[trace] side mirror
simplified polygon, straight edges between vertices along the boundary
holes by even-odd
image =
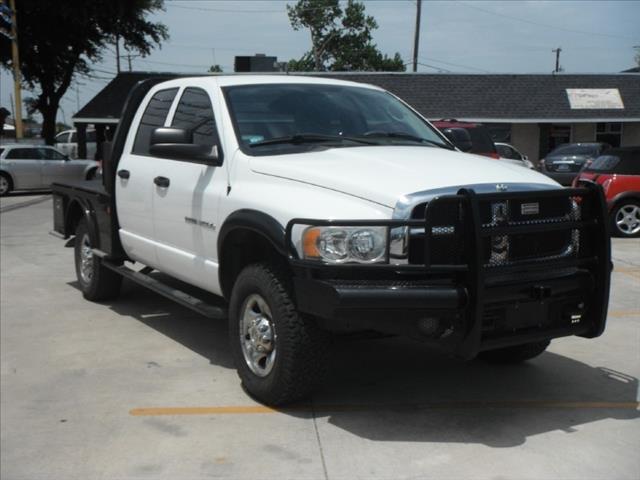
[[[527,155],[522,154],[522,159],[526,161],[527,161],[529,160]]]
[[[219,155],[217,146],[203,145],[193,143],[193,135],[191,131],[184,129],[169,127],[161,127],[155,129],[152,133],[150,143],[150,154],[162,158],[181,160],[185,161],[202,162],[212,166],[219,166],[223,163]]]
[[[446,128],[441,131],[458,149],[464,152],[470,152],[473,146],[469,132],[463,128]]]

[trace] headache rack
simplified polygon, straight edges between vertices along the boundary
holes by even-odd
[[[461,354],[480,351],[484,317],[491,311],[491,286],[501,282],[518,281],[526,276],[543,278],[548,271],[588,271],[594,280],[590,302],[581,331],[575,333],[588,337],[600,336],[604,328],[609,291],[609,279],[611,267],[607,209],[602,189],[597,185],[587,185],[583,188],[477,194],[471,189],[460,189],[457,194],[438,197],[414,208],[411,220],[327,220],[296,218],[287,223],[286,234],[290,262],[294,268],[306,270],[311,277],[319,273],[325,278],[338,277],[348,270],[350,278],[378,280],[388,274],[394,275],[396,280],[404,274],[420,282],[451,277],[460,288],[465,288],[467,300],[464,309],[466,332],[458,349]],[[388,226],[387,262],[374,264],[350,264],[332,265],[320,261],[301,259],[292,240],[292,233],[295,226]],[[404,238],[406,258],[398,261],[389,250],[392,237],[397,238],[399,234]]]

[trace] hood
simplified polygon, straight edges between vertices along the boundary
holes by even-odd
[[[308,152],[274,156],[250,157],[250,166],[253,172],[284,178],[338,191],[393,208],[400,197],[411,193],[464,185],[500,183],[511,183],[559,186],[556,182],[544,175],[526,168],[486,157],[437,148],[417,146],[367,146],[363,147],[332,148]]]

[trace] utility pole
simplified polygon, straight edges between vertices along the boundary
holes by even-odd
[[[422,0],[417,0],[416,21],[414,37],[413,62],[413,72],[417,72],[418,59],[419,41],[420,28],[421,12],[421,4]]]
[[[130,53],[129,53],[126,55],[128,60],[128,69],[130,73],[132,70],[132,66],[131,59],[132,57]]]
[[[553,49],[552,52],[556,53],[556,60],[554,73],[559,73],[561,70],[559,62],[560,54],[560,53],[562,50],[561,46],[556,49]]]
[[[21,76],[19,58],[18,41],[17,14],[15,4],[15,0],[9,0],[12,13],[11,33],[12,39],[12,58],[14,82],[15,104],[16,103],[14,121],[15,119],[15,125],[16,139],[23,139],[23,133],[22,111],[21,88]]]
[[[118,75],[120,72],[120,58],[119,39],[119,35],[116,34],[116,41],[115,48],[116,46],[117,71]]]

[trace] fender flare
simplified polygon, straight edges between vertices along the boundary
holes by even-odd
[[[285,243],[285,228],[274,218],[260,211],[249,209],[242,209],[234,212],[227,217],[220,229],[217,241],[217,248],[218,256],[220,257],[224,243],[228,235],[235,230],[240,229],[245,229],[250,230],[266,238],[276,250],[283,256],[287,257],[287,249]]]
[[[87,223],[91,239],[95,246],[99,248],[99,235],[95,213],[89,202],[84,201],[78,197],[74,197],[69,203],[65,212],[65,230],[69,236],[75,235],[75,231],[71,231],[72,225],[70,224],[71,216],[70,214],[77,205],[81,212],[81,218],[85,219]]]
[[[627,199],[633,199],[640,202],[640,191],[626,191],[620,193],[613,197],[609,203],[609,212],[613,212],[614,208],[618,205],[620,201]]]

